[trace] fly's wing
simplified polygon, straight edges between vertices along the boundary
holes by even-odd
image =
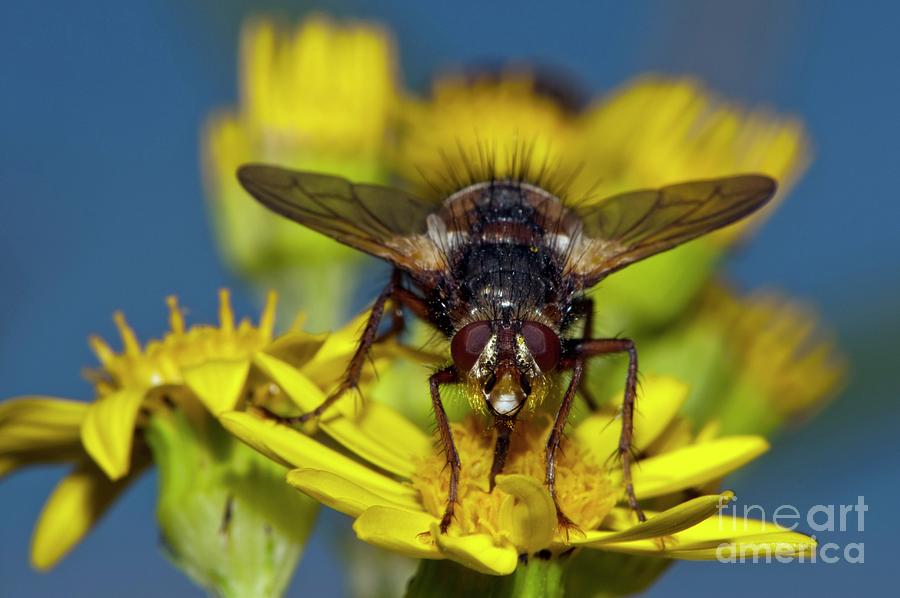
[[[237,175],[240,183],[258,201],[273,211],[349,246],[389,261],[406,270],[436,269],[440,257],[426,235],[428,215],[439,208],[439,204],[419,199],[402,191],[380,186],[353,184],[343,178],[313,173],[293,171],[266,165],[249,164],[239,167]]]
[[[578,206],[569,208],[582,221],[579,239],[567,255],[566,272],[582,277],[586,288],[594,285],[607,275],[632,263],[659,253],[740,220],[765,205],[775,193],[777,183],[769,177],[761,175],[742,175],[731,177],[677,184],[654,190],[642,190],[616,195],[591,206]]]

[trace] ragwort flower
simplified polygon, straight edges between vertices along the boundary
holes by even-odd
[[[0,467],[4,474],[33,463],[71,463],[74,469],[60,482],[47,501],[34,532],[31,555],[34,566],[44,570],[53,566],[84,537],[121,491],[152,463],[159,469],[160,488],[157,514],[166,547],[178,566],[198,582],[224,595],[274,595],[283,589],[302,550],[316,513],[315,503],[284,490],[283,469],[233,439],[218,424],[212,415],[235,408],[249,394],[275,408],[281,398],[271,391],[271,383],[251,368],[255,357],[265,351],[289,361],[313,384],[329,385],[338,377],[355,346],[356,321],[351,328],[329,336],[304,334],[295,329],[279,337],[273,338],[275,295],[271,294],[257,326],[246,320],[235,323],[227,291],[221,291],[219,326],[187,326],[174,297],[168,298],[170,331],[161,339],[142,346],[120,312],[114,316],[125,349],[119,354],[97,336],[90,340],[102,367],[89,373],[98,395],[92,403],[37,396],[15,398],[0,404]]]
[[[846,378],[847,364],[829,333],[825,331],[810,307],[773,291],[761,291],[740,297],[720,287],[709,290],[700,307],[705,313],[704,318],[723,331],[727,349],[718,356],[727,359],[732,371],[729,388],[719,403],[706,400],[704,416],[721,422],[722,430],[731,433],[772,433],[785,422],[801,420],[820,410],[842,387]]]
[[[734,527],[713,517],[733,496],[727,492],[683,500],[682,491],[709,486],[765,451],[768,443],[758,436],[712,438],[688,435],[676,415],[686,396],[686,387],[670,378],[647,378],[635,430],[640,459],[634,475],[635,490],[642,499],[678,497],[660,512],[650,511],[648,521],[638,524],[629,509],[618,504],[624,498],[620,470],[608,461],[618,440],[614,413],[594,414],[573,431],[558,465],[558,497],[565,511],[581,529],[576,531],[558,530],[555,506],[543,482],[544,448],[549,423],[538,416],[520,423],[507,468],[492,493],[488,487],[492,439],[476,416],[452,426],[463,465],[458,510],[446,535],[439,530],[449,480],[443,455],[436,452],[431,438],[393,410],[374,402],[356,416],[335,415],[323,421],[323,428],[344,450],[337,450],[286,426],[243,412],[225,413],[219,418],[229,431],[278,463],[294,468],[288,475],[289,483],[315,499],[354,518],[354,529],[360,540],[419,559],[450,559],[478,572],[496,575],[513,574],[522,556],[562,554],[576,547],[685,559],[714,559],[717,545],[778,545],[782,553],[808,554],[814,545],[813,539],[764,522],[748,521]],[[315,405],[324,397],[311,391],[301,374],[280,360],[263,355],[257,361],[272,379],[305,410]]]
[[[566,151],[575,142],[577,131],[571,110],[556,98],[541,91],[533,75],[526,70],[472,76],[450,75],[435,80],[429,99],[407,98],[400,115],[402,131],[394,157],[396,170],[409,181],[418,185],[421,193],[448,194],[479,178],[521,177],[527,173],[536,176],[543,171],[549,177],[551,168],[571,175],[572,164],[566,162]]]
[[[324,330],[336,326],[345,315],[342,298],[351,296],[354,282],[352,265],[362,258],[359,254],[313,231],[301,229],[250,201],[234,176],[239,165],[251,162],[262,162],[342,176],[358,182],[381,183],[388,182],[384,157],[398,96],[392,43],[386,32],[372,24],[337,25],[325,17],[318,16],[306,20],[294,31],[286,31],[269,19],[251,20],[244,28],[241,39],[240,74],[241,96],[239,106],[213,114],[205,130],[203,148],[207,193],[221,252],[235,272],[262,288],[277,288],[292,314],[300,307],[316,315],[314,324]]]

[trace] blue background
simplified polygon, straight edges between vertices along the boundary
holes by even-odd
[[[897,533],[898,450],[895,340],[900,332],[900,200],[896,190],[900,132],[898,4],[802,1],[589,3],[421,3],[410,0],[388,0],[376,8],[347,0],[320,6],[336,14],[378,18],[396,32],[407,84],[421,88],[435,69],[491,58],[531,59],[568,69],[596,93],[646,70],[696,74],[725,94],[799,115],[806,121],[815,141],[817,160],[785,205],[730,267],[733,276],[747,288],[778,287],[817,303],[853,359],[853,378],[845,395],[818,419],[778,440],[773,449],[733,482],[739,498],[766,506],[855,503],[862,494],[869,506],[865,531],[819,535],[821,542],[865,542],[865,564],[742,566],[680,563],[651,590],[651,595],[753,594],[770,590],[798,595],[856,594],[895,587],[893,535]],[[215,318],[216,288],[236,284],[218,262],[203,204],[198,163],[199,126],[212,108],[234,102],[236,41],[241,16],[283,2],[156,2],[6,2],[0,15],[0,396],[36,393],[85,398],[92,395],[78,370],[95,362],[84,341],[90,332],[115,339],[110,313],[122,307],[143,339],[165,328],[164,295],[178,293],[193,322]],[[200,596],[159,553],[153,516],[155,481],[150,475],[134,487],[75,552],[49,575],[36,574],[27,567],[28,538],[42,503],[62,471],[50,468],[23,472],[0,484],[0,594],[12,596]],[[328,528],[347,524],[335,515],[324,519],[292,585],[292,592],[343,594],[347,587],[325,541]],[[236,300],[240,313],[254,313],[246,295]],[[306,6],[280,9],[291,16],[304,13]]]

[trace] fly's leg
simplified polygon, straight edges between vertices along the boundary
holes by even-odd
[[[450,471],[449,490],[446,508],[440,523],[440,533],[446,533],[453,517],[455,505],[458,499],[458,487],[461,465],[458,453],[454,444],[448,419],[440,397],[440,386],[444,384],[451,384],[458,381],[458,372],[453,365],[434,373],[429,379],[430,389],[434,412],[442,446]]]
[[[555,419],[546,447],[546,474],[545,481],[556,508],[558,526],[563,529],[568,537],[568,531],[577,529],[577,527],[562,511],[557,500],[555,489],[556,459],[559,447],[577,389],[582,379],[584,371],[584,360],[577,357],[571,364],[572,370],[572,376]]]
[[[262,411],[270,418],[288,425],[303,423],[320,416],[346,392],[357,387],[368,352],[372,345],[402,330],[403,320],[401,315],[398,320],[395,314],[392,328],[385,334],[378,337],[377,332],[384,315],[388,300],[394,299],[399,305],[394,309],[400,309],[400,305],[408,307],[418,316],[427,315],[427,309],[423,300],[400,286],[400,271],[395,269],[390,281],[377,297],[371,309],[370,314],[355,351],[340,385],[319,405],[311,411],[293,417],[281,417],[263,408]]]
[[[374,343],[379,343],[399,335],[405,330],[405,321],[403,309],[404,307],[410,310],[414,315],[423,320],[428,320],[428,308],[424,299],[418,296],[409,290],[400,286],[399,276],[397,276],[391,297],[392,301],[391,318],[391,327],[375,339]]]
[[[633,340],[628,339],[589,339],[576,342],[572,350],[576,356],[576,360],[581,360],[600,355],[616,353],[628,353],[629,361],[625,389],[622,411],[622,427],[617,451],[617,455],[621,462],[625,487],[626,498],[631,508],[635,513],[639,521],[645,521],[646,519],[635,494],[632,480],[634,419],[634,409],[636,397],[638,364],[637,353]]]
[[[390,304],[390,312],[391,324],[388,329],[374,339],[373,344],[381,343],[390,339],[398,336],[404,332],[405,328],[405,320],[402,307],[398,302],[395,301]]]
[[[594,300],[589,297],[582,297],[573,304],[573,310],[583,318],[584,324],[582,335],[582,341],[590,340],[593,334],[594,312]],[[579,393],[592,412],[598,411],[598,404],[588,386],[588,373],[586,370],[582,376],[581,382],[578,388]]]

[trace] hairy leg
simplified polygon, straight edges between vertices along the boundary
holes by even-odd
[[[442,533],[446,532],[452,520],[455,505],[458,499],[458,487],[461,464],[453,439],[448,419],[440,397],[440,386],[444,384],[451,384],[458,381],[458,372],[454,366],[450,366],[434,373],[429,379],[430,391],[437,425],[442,445],[450,471],[449,489],[447,505],[440,524],[440,529]]]
[[[370,348],[376,343],[384,340],[403,330],[402,312],[398,313],[402,306],[410,308],[415,314],[421,317],[426,314],[426,307],[423,300],[408,290],[401,287],[401,271],[394,270],[390,281],[380,293],[373,304],[369,317],[362,333],[355,352],[340,384],[321,404],[311,411],[293,417],[281,417],[263,408],[267,416],[285,424],[304,423],[321,415],[350,389],[356,388]],[[378,336],[377,332],[384,315],[387,302],[393,299],[397,304],[394,309],[392,327],[385,334]]]
[[[399,271],[395,270],[392,278],[393,288],[391,296],[391,327],[375,339],[373,343],[379,343],[399,335],[405,330],[404,307],[410,310],[416,317],[428,321],[428,309],[424,300],[409,290],[401,286]]]
[[[576,391],[582,379],[584,371],[584,361],[577,357],[572,363],[572,376],[555,419],[546,447],[546,473],[545,482],[556,507],[557,518],[559,526],[566,530],[576,528],[575,524],[562,512],[557,501],[555,490],[556,458],[558,450],[569,415]]]
[[[622,411],[622,425],[619,443],[617,449],[617,453],[622,465],[626,496],[630,506],[640,521],[645,521],[646,517],[638,503],[633,486],[632,475],[633,455],[634,409],[636,397],[638,362],[636,349],[633,341],[629,339],[588,339],[580,341],[576,341],[571,350],[576,356],[575,360],[585,360],[591,357],[614,353],[628,353],[629,360]]]

